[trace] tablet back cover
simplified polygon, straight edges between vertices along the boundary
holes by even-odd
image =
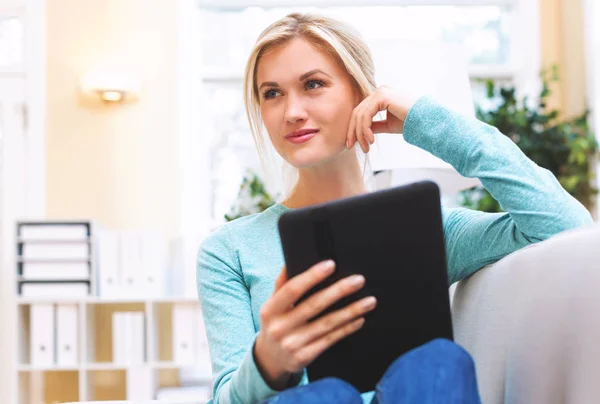
[[[365,275],[366,283],[361,290],[340,300],[320,315],[325,315],[361,298],[373,295],[378,299],[377,308],[365,316],[366,321],[362,329],[340,341],[319,356],[307,369],[309,380],[313,381],[327,377],[338,377],[352,384],[361,392],[374,390],[377,383],[391,363],[402,354],[435,338],[453,339],[448,289],[448,283],[439,189],[435,183],[426,181],[305,208],[291,210],[281,215],[279,229],[289,279],[320,261],[330,258],[336,261],[336,270],[332,276],[309,292],[301,300],[347,276],[359,273]]]

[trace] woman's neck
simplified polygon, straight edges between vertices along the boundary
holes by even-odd
[[[367,189],[364,182],[363,175],[359,162],[353,155],[352,158],[346,158],[345,161],[337,161],[317,167],[300,169],[298,182],[287,199],[281,203],[288,208],[297,208],[322,203],[366,193]]]

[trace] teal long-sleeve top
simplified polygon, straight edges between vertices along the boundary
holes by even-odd
[[[450,284],[457,281],[523,247],[549,238],[563,231],[592,223],[590,213],[562,188],[552,173],[529,160],[514,143],[495,128],[470,117],[460,115],[426,97],[421,97],[410,110],[405,122],[404,137],[406,141],[429,152],[450,164],[464,177],[478,177],[483,185],[500,204],[505,213],[485,213],[462,208],[442,208],[443,226]],[[253,345],[260,328],[259,314],[261,306],[272,295],[275,280],[284,263],[277,226],[278,218],[287,208],[279,203],[261,213],[244,217],[223,225],[204,240],[199,250],[197,260],[197,287],[208,339],[213,371],[213,403],[256,403],[278,394],[266,384],[258,370],[253,355]],[[308,383],[306,372],[293,377],[291,386]],[[363,393],[363,400],[368,403],[374,393]]]

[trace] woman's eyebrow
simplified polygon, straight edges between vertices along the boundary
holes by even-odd
[[[302,81],[311,76],[317,73],[321,73],[331,78],[331,76],[321,70],[317,69],[314,69],[301,75],[299,78],[299,81]],[[259,90],[260,89],[266,86],[273,87],[279,87],[278,83],[274,82],[264,82],[259,86]]]
[[[321,70],[317,69],[314,69],[300,76],[299,81],[301,81],[309,77],[314,74],[319,73],[321,73],[329,77],[332,77]]]

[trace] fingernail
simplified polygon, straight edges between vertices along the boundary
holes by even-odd
[[[322,262],[322,266],[321,269],[324,273],[328,273],[333,272],[333,270],[335,266],[335,264],[333,260],[327,260]]]
[[[366,309],[370,309],[376,306],[377,300],[375,297],[371,296],[362,301],[362,306]]]
[[[364,276],[360,275],[353,275],[353,276],[349,278],[349,283],[352,285],[359,285],[363,283],[364,283],[365,279]]]
[[[349,142],[350,141],[346,140],[346,149],[349,149]]]

